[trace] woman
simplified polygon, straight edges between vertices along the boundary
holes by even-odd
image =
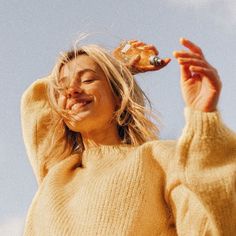
[[[24,235],[135,235],[234,235],[236,228],[235,176],[236,172],[236,135],[222,123],[217,107],[221,86],[221,82],[216,70],[207,62],[200,48],[187,39],[181,39],[180,43],[188,49],[174,52],[181,69],[181,89],[186,106],[185,111],[186,125],[178,141],[168,140],[157,140],[157,127],[147,118],[150,114],[145,107],[145,95],[136,83],[130,71],[140,72],[161,69],[157,66],[138,67],[138,57],[130,64],[125,66],[104,50],[94,45],[88,45],[66,53],[59,59],[51,75],[35,82],[27,89],[22,98],[22,119],[23,135],[28,155],[38,182],[39,187],[30,207],[25,224]],[[166,58],[165,65],[170,61]]]

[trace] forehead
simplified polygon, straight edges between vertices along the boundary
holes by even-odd
[[[78,56],[74,59],[73,59],[64,65],[62,67],[60,71],[60,76],[72,76],[72,75],[85,70],[85,71],[89,70],[94,71],[94,72],[99,74],[103,74],[103,72],[100,67],[92,58],[87,55],[81,55],[79,56]]]

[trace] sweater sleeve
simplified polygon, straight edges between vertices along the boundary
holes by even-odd
[[[171,169],[170,177],[172,185],[168,192],[168,200],[174,216],[178,235],[194,235],[231,236],[236,235],[236,134],[233,132],[222,123],[219,112],[206,112],[196,111],[189,108],[185,108],[185,113],[186,125],[178,142],[175,151],[174,163]]]
[[[48,134],[49,134],[51,121],[55,118],[55,114],[53,113],[52,109],[49,104],[47,97],[47,82],[50,77],[44,77],[46,78],[39,79],[29,86],[23,94],[21,100],[21,121],[23,138],[25,145],[27,154],[35,175],[38,184],[40,184],[43,178],[47,174],[43,164],[45,160],[44,150],[45,151],[47,147],[48,149],[49,141],[47,138]]]

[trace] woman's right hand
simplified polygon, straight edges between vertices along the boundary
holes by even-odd
[[[163,63],[158,65],[153,65],[149,64],[145,65],[140,65],[139,63],[141,59],[141,56],[139,55],[134,55],[126,64],[125,62],[126,67],[130,70],[132,74],[142,73],[150,71],[156,71],[161,69],[167,65],[171,60],[172,59],[168,58],[163,59]],[[128,42],[127,40],[127,45],[130,45],[134,50],[136,49],[141,52],[142,55],[146,55],[145,54],[149,55],[151,54],[145,52],[152,51],[157,56],[159,53],[157,49],[154,45],[147,44],[143,42],[135,40],[129,40]],[[118,60],[121,60],[120,53],[120,52],[124,46],[125,45],[121,45],[114,49],[112,53],[114,57]]]

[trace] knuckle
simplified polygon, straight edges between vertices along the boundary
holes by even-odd
[[[214,72],[218,75],[219,75],[217,69],[213,67]]]
[[[200,54],[203,54],[202,49],[199,47],[197,47]]]

